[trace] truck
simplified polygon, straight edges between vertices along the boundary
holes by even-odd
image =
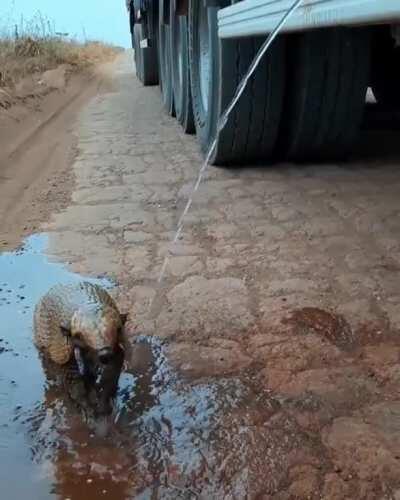
[[[265,39],[294,4],[294,0],[128,0],[130,23],[137,78],[145,85],[159,85],[164,108],[168,114],[176,117],[186,133],[196,133],[201,148],[211,165],[228,165],[260,162],[269,163],[280,161],[305,162],[342,161],[348,157],[357,142],[365,111],[367,90],[371,89],[379,107],[393,111],[400,109],[400,0],[303,0],[284,25],[259,64],[222,130],[218,126],[218,120],[234,95],[238,85]]]

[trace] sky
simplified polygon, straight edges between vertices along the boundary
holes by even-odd
[[[126,13],[125,0],[0,0],[0,29],[4,30],[16,24],[20,25],[22,15],[25,23],[36,16],[40,13],[42,17],[48,19],[58,32],[69,33],[70,36],[80,39],[92,39],[109,42],[124,47],[130,47],[130,38],[128,18]]]

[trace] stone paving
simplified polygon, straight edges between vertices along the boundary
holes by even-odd
[[[55,216],[45,229],[50,235],[50,254],[70,264],[73,269],[84,274],[111,276],[117,283],[116,294],[119,305],[130,314],[128,329],[132,334],[156,335],[167,340],[170,361],[183,375],[195,379],[251,373],[255,382],[275,399],[277,406],[267,423],[246,422],[277,433],[275,439],[292,440],[287,446],[266,448],[269,459],[253,467],[263,476],[275,475],[276,481],[250,482],[242,495],[223,498],[255,498],[400,499],[400,340],[398,336],[400,327],[400,173],[397,159],[357,161],[344,165],[263,166],[229,169],[209,168],[185,222],[182,237],[173,247],[170,242],[202,161],[194,137],[184,136],[175,121],[163,113],[157,88],[143,88],[133,75],[129,53],[116,62],[115,91],[96,97],[84,111],[77,129],[79,150],[74,166],[76,183],[70,207]],[[157,279],[166,254],[171,256],[164,281],[158,286]]]

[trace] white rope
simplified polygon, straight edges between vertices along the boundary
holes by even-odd
[[[295,0],[291,7],[285,14],[274,29],[268,36],[258,51],[251,63],[246,73],[238,84],[234,95],[231,101],[222,114],[218,121],[216,131],[216,135],[208,150],[206,157],[200,168],[197,178],[187,202],[178,222],[177,227],[172,243],[175,244],[178,240],[182,233],[184,220],[192,204],[194,195],[200,185],[209,163],[211,157],[215,149],[220,134],[223,130],[227,123],[230,115],[234,109],[261,60],[283,27],[292,15],[304,0]],[[168,266],[169,256],[167,255],[164,260],[158,278],[158,284],[161,284]],[[150,311],[153,301],[153,299],[150,304]]]

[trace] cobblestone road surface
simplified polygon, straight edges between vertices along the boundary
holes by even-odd
[[[175,246],[168,246],[202,161],[194,138],[183,135],[175,121],[162,112],[158,88],[143,88],[134,77],[129,53],[116,61],[115,91],[95,98],[83,113],[77,131],[79,153],[73,166],[77,181],[70,208],[54,216],[46,229],[51,237],[50,253],[79,272],[112,277],[118,284],[116,295],[122,308],[130,313],[128,330],[133,337],[140,334],[164,338],[168,362],[190,386],[218,381],[241,381],[250,392],[236,405],[229,406],[211,443],[219,442],[218,452],[209,444],[197,468],[177,459],[181,434],[173,434],[167,464],[148,470],[148,477],[136,492],[157,487],[159,498],[254,498],[400,499],[400,330],[400,174],[397,159],[356,161],[343,166],[317,165],[209,169],[185,222],[183,236]],[[166,252],[172,254],[163,284],[158,289],[157,278]],[[191,454],[195,455],[199,445],[193,437]]]

